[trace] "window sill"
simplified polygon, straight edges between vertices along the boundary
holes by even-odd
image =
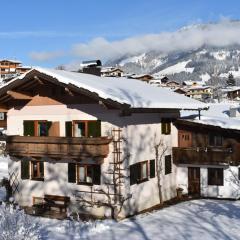
[[[77,185],[82,185],[91,186],[95,185],[92,183],[82,182],[78,182]]]
[[[224,186],[224,184],[209,184],[208,182],[208,186]]]
[[[148,178],[144,178],[146,179],[137,180],[137,184],[140,184],[149,180]]]
[[[32,178],[29,180],[38,181],[44,181],[44,178]]]

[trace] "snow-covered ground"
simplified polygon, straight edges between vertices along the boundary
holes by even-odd
[[[240,202],[218,200],[195,200],[183,203],[150,213],[143,214],[133,218],[124,220],[117,223],[112,221],[107,220],[103,221],[86,223],[82,223],[67,221],[63,221],[40,218],[33,218],[33,223],[37,223],[40,227],[40,231],[42,239],[61,240],[92,239],[95,240],[104,239],[111,240],[121,240],[125,239],[138,240],[160,240],[184,240],[188,239],[195,240],[203,239],[206,240],[220,240],[224,239],[231,240],[240,239],[239,235],[240,229]]]

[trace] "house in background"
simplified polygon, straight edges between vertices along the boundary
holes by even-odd
[[[161,160],[163,169],[161,174],[163,202],[176,196],[176,168],[172,161],[172,147],[177,147],[177,129],[172,122],[180,116],[180,110],[185,109],[199,110],[206,107],[205,104],[161,88],[157,88],[133,79],[100,78],[96,76],[58,70],[51,70],[36,68],[9,82],[0,89],[0,101],[2,109],[7,113],[7,151],[10,155],[9,168],[13,190],[15,200],[22,206],[29,206],[49,200],[51,204],[54,199],[63,200],[69,202],[69,207],[98,216],[109,216],[109,205],[101,205],[101,202],[112,201],[118,209],[122,206],[119,216],[124,217],[151,208],[159,203],[155,146],[161,142],[160,151],[165,150]]]
[[[187,93],[186,94],[188,97],[196,99],[202,101],[210,101],[208,100],[212,99],[213,95],[213,88],[209,86],[192,86],[187,89]]]
[[[208,117],[200,120],[178,120],[174,123],[178,130],[178,146],[173,148],[173,161],[177,166],[177,176],[176,180],[179,187],[183,188],[185,193],[196,196],[222,198],[238,199],[240,196],[239,186],[240,174],[240,128],[236,126],[240,121],[232,120],[221,118]]]
[[[11,60],[3,59],[1,60],[0,61],[0,79],[6,80],[11,79],[17,76],[22,74],[31,69],[31,67],[24,66],[20,65],[22,64],[21,62],[16,60]]]
[[[101,76],[101,70],[102,64],[100,60],[90,60],[88,61],[83,61],[81,65],[80,64],[80,68],[79,72],[83,73],[88,74],[99,76]]]
[[[147,74],[143,74],[135,75],[136,74],[132,75],[128,78],[130,78],[143,81],[144,82],[148,82],[154,79],[155,78],[151,75]]]
[[[101,76],[104,77],[122,77],[123,75],[123,70],[119,69],[121,68],[111,67],[105,67],[101,69]]]

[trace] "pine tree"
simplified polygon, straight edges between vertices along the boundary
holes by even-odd
[[[227,81],[226,80],[227,86],[235,86],[236,84],[235,78],[234,77],[232,73],[229,73],[229,75]]]

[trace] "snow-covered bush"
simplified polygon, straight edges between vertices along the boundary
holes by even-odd
[[[37,240],[41,239],[40,236],[40,228],[33,218],[25,214],[23,210],[21,210],[17,207],[16,206],[15,208],[13,204],[6,205],[8,204],[3,203],[0,207],[0,240]]]

